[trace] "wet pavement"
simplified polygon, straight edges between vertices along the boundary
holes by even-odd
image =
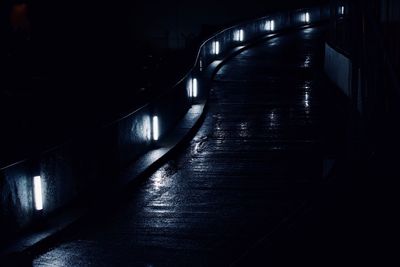
[[[323,28],[312,28],[271,39],[254,46],[231,59],[217,74],[212,87],[209,109],[204,123],[188,146],[159,169],[147,180],[132,191],[127,202],[105,212],[104,216],[91,222],[91,227],[85,226],[34,258],[33,266],[207,266],[214,265],[225,266],[236,262],[260,241],[277,231],[282,223],[286,222],[305,207],[322,176],[323,157],[330,142],[324,124],[326,106],[322,83]]]

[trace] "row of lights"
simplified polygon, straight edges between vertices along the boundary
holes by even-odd
[[[309,12],[304,12],[306,13],[303,13],[302,17],[302,21],[306,23],[310,23],[311,19],[311,16]],[[345,15],[345,6],[339,6],[338,9],[338,14],[342,16]],[[266,26],[267,28],[267,25]]]
[[[33,176],[34,197],[34,201],[35,209],[39,211],[43,210],[43,199],[42,184],[42,180],[41,176]],[[159,119],[157,115],[152,117],[151,125],[151,129],[148,125],[147,136],[148,139],[152,138],[153,141],[158,141],[160,136],[159,127]],[[190,78],[188,85],[188,95],[192,100],[198,96],[198,82],[197,78]],[[239,29],[234,34],[234,40],[242,42],[244,39],[244,29]],[[212,46],[212,53],[217,56],[220,52],[220,41],[213,41]],[[265,30],[273,31],[275,27],[275,24],[273,20],[266,21]],[[202,70],[202,61],[200,61],[200,67]]]
[[[43,208],[42,180],[40,176],[34,176],[33,180],[34,190],[34,199],[35,209],[39,211],[44,209]],[[160,136],[159,127],[159,119],[157,115],[152,117],[151,127],[151,131],[148,132],[150,137],[152,131],[152,137],[153,141],[158,141]],[[188,85],[188,94],[191,99],[198,97],[198,80],[195,78],[190,78]],[[244,41],[244,29],[240,29],[234,32],[234,40],[240,42]],[[220,41],[212,41],[212,54],[217,55],[220,53]],[[266,21],[264,29],[268,31],[275,31],[275,21],[273,20]],[[311,22],[310,21],[310,13],[306,11],[302,16],[303,21],[307,23]],[[344,14],[344,6],[339,7],[339,14]],[[202,68],[202,61],[199,66]]]
[[[43,210],[43,197],[42,184],[42,180],[41,176],[33,176],[34,200],[34,205],[36,210],[39,211]],[[152,138],[153,141],[158,141],[160,136],[160,130],[159,117],[156,115],[154,115],[151,120],[151,125],[147,125],[147,134],[146,134],[148,139]],[[189,97],[193,99],[198,96],[198,82],[197,78],[193,78],[189,80],[188,91]],[[146,124],[150,124],[150,121],[144,123]]]
[[[34,176],[33,181],[34,205],[36,210],[39,211],[43,210],[43,199],[42,180],[41,176]],[[158,141],[160,136],[159,118],[156,114],[152,118],[150,124],[150,120],[144,124],[148,124],[146,134],[148,140],[152,139],[154,141]],[[195,77],[189,80],[188,90],[188,94],[191,99],[197,98],[198,94],[198,81]],[[213,41],[213,54],[220,54],[220,43],[217,41]],[[200,67],[203,67],[202,61],[200,61]],[[243,36],[243,31],[240,35]]]
[[[42,176],[38,175],[33,177],[33,190],[34,206],[36,211],[42,211],[44,206],[43,201]],[[157,115],[156,115],[152,117],[151,128],[148,133],[148,139],[152,138],[153,141],[158,141],[160,136],[159,125],[159,119]]]
[[[33,177],[33,182],[34,206],[36,211],[42,211],[43,209],[43,195],[42,184],[42,180],[41,176],[38,175]],[[156,115],[152,117],[152,122],[151,129],[149,133],[148,137],[152,136],[153,141],[158,141],[160,136],[159,127],[159,119],[157,115]]]
[[[241,29],[236,31],[235,30],[233,40],[239,42],[243,42],[244,40],[244,31],[245,30]],[[211,53],[214,55],[219,55],[221,51],[220,46],[220,42],[218,41],[214,41],[212,42],[212,46]]]
[[[235,31],[233,36],[233,40],[237,42],[243,42],[245,38],[245,33],[243,29],[239,29]],[[220,42],[218,41],[213,41],[212,44],[211,49],[211,53],[214,55],[219,55],[221,50],[220,47]],[[266,21],[264,26],[264,30],[269,31],[274,31],[275,29],[275,21],[273,20],[269,20],[267,21]],[[199,67],[202,69],[202,66]]]

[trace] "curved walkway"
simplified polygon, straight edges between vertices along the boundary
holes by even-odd
[[[322,176],[323,157],[327,143],[335,141],[330,140],[323,123],[326,109],[322,74],[323,28],[311,28],[268,40],[244,51],[229,61],[217,74],[211,90],[210,107],[204,123],[188,147],[155,172],[148,180],[134,190],[127,203],[113,211],[107,211],[100,220],[93,221],[90,229],[84,228],[34,259],[33,266],[176,266],[180,265],[203,266],[216,265],[225,266],[236,262],[260,241],[279,231],[279,227],[304,208]]]

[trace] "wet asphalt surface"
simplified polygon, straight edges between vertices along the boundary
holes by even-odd
[[[320,28],[306,29],[262,42],[239,54],[222,67],[215,77],[210,96],[210,106],[203,124],[189,145],[160,168],[142,184],[132,191],[128,201],[105,213],[103,217],[91,223],[91,227],[84,227],[34,258],[32,266],[208,266],[213,265],[226,266],[236,262],[262,239],[274,232],[288,219],[305,206],[322,175],[322,158],[330,138],[326,136],[323,124],[325,102],[321,82],[324,30]]]

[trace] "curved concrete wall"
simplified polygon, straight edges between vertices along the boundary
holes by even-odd
[[[186,76],[173,88],[166,90],[166,93],[138,110],[103,129],[88,133],[73,141],[19,163],[0,169],[0,234],[3,240],[33,223],[76,201],[81,205],[86,205],[89,199],[101,196],[105,192],[118,186],[119,182],[117,173],[122,169],[140,159],[141,155],[161,145],[152,138],[155,130],[152,124],[152,116],[158,116],[160,137],[166,136],[176,125],[186,113],[192,104],[206,100],[208,93],[207,83],[210,78],[210,69],[215,67],[215,63],[221,62],[231,53],[263,36],[272,36],[276,33],[286,29],[309,25],[328,18],[328,6],[308,9],[284,12],[272,15],[238,25],[222,31],[205,42],[201,46],[194,66]],[[40,176],[42,189],[43,209],[39,211],[35,209],[33,176]],[[194,92],[193,78],[197,78],[197,96]],[[274,30],[265,24],[274,19]],[[236,33],[243,29],[243,38],[238,39]],[[218,41],[218,52],[215,45]]]

